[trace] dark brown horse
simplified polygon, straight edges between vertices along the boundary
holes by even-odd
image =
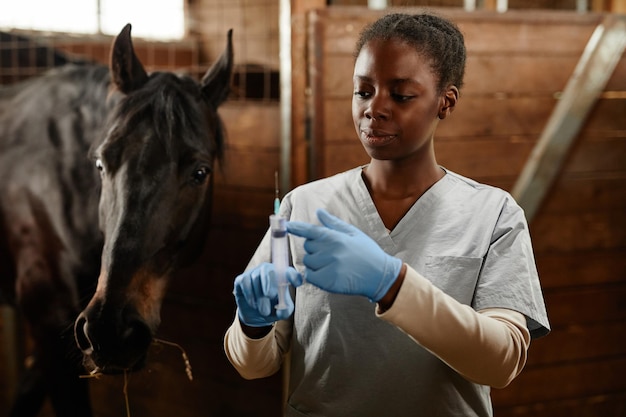
[[[180,267],[193,261],[200,253],[208,231],[214,167],[223,154],[224,132],[217,110],[229,94],[232,66],[231,31],[225,51],[199,83],[189,77],[163,72],[147,73],[135,54],[128,24],[114,40],[109,67],[90,65],[67,65],[51,71],[46,75],[0,91],[0,301],[15,303],[28,323],[35,344],[34,363],[24,375],[11,416],[35,416],[48,395],[58,416],[91,416],[86,380],[77,376],[89,372],[118,373],[141,368],[160,321],[160,309],[169,276]]]

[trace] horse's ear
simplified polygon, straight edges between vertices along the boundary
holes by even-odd
[[[148,75],[135,53],[131,37],[131,25],[127,24],[113,41],[110,58],[110,70],[113,83],[122,93],[127,94],[143,86],[148,81]]]
[[[226,100],[230,92],[230,88],[233,64],[232,29],[227,32],[227,43],[226,48],[220,57],[207,72],[203,77],[201,83],[202,95],[216,108]]]

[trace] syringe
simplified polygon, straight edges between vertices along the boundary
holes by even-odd
[[[270,219],[271,245],[271,256],[275,271],[275,275],[278,283],[278,304],[274,307],[277,309],[283,309],[287,308],[285,301],[285,292],[287,291],[288,283],[286,276],[286,272],[288,265],[288,242],[286,226],[286,218],[273,214],[268,218]]]
[[[280,203],[278,185],[278,173],[275,171],[275,185],[276,195],[274,201],[274,214],[270,215],[269,219],[270,223],[271,243],[271,256],[275,271],[278,287],[278,297],[279,301],[275,308],[281,310],[287,308],[285,301],[285,294],[289,284],[286,277],[286,271],[288,267],[288,240],[286,226],[286,218],[279,216],[279,209]]]

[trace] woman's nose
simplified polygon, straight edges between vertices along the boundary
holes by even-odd
[[[369,119],[384,120],[390,118],[391,112],[388,101],[384,97],[378,96],[373,96],[364,112],[365,117]]]

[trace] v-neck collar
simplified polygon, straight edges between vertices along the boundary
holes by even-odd
[[[393,230],[389,231],[384,224],[378,212],[361,174],[363,168],[368,165],[364,165],[353,170],[353,181],[355,196],[363,217],[375,239],[379,242],[383,242],[392,243],[393,237],[399,233],[404,229],[407,222],[412,222],[414,218],[422,216],[423,213],[431,209],[437,202],[444,195],[453,187],[455,183],[452,179],[452,177],[445,168],[441,167],[446,174],[421,195],[400,220],[396,225]]]

